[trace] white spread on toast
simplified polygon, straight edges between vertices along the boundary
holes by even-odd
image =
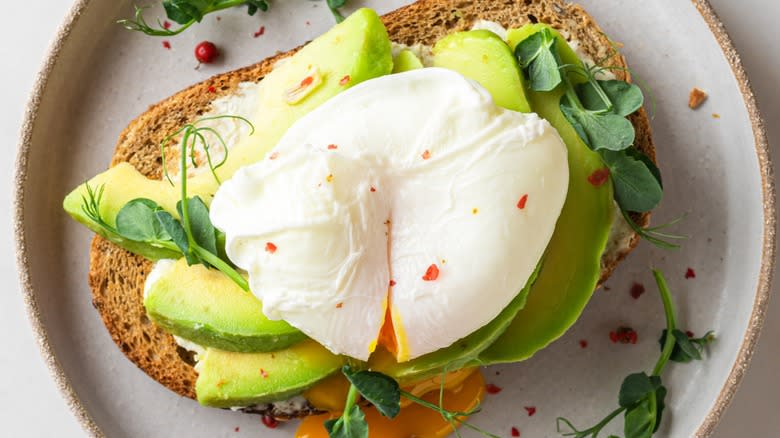
[[[226,115],[239,116],[251,120],[258,113],[258,93],[259,83],[249,82],[243,82],[229,95],[220,97],[211,102],[211,109],[198,119],[204,119]],[[198,127],[210,127],[219,133],[228,149],[240,143],[242,139],[248,136],[251,130],[250,125],[240,120],[233,118],[219,118],[198,123]],[[206,154],[199,142],[196,148],[196,158],[197,166],[192,165],[191,160],[187,159],[187,177],[191,178],[202,173],[210,173]],[[170,177],[175,180],[180,170],[180,144],[174,143],[166,149],[166,168]],[[225,155],[225,150],[222,144],[214,134],[209,132],[202,132],[206,139],[213,163],[221,162]]]
[[[147,276],[144,285],[144,299],[145,301],[153,285],[175,266],[176,260],[168,259],[161,259],[154,264],[153,268]]]
[[[394,59],[398,56],[401,51],[408,50],[412,52],[422,63],[424,67],[429,67],[433,66],[433,56],[432,47],[421,43],[417,43],[412,45],[408,45],[391,41],[391,45],[392,55]]]
[[[360,84],[333,97],[292,126],[266,160],[242,168],[220,187],[211,205],[211,219],[227,236],[226,251],[232,262],[249,273],[250,288],[263,302],[263,311],[270,319],[283,319],[335,353],[366,360],[374,349],[389,306],[400,360],[408,360],[448,346],[492,321],[525,285],[547,246],[565,199],[568,186],[567,148],[551,125],[533,113],[525,114],[498,107],[485,89],[452,70],[427,68],[377,78]]]
[[[471,29],[476,30],[484,29],[492,32],[498,36],[505,41],[507,40],[507,29],[499,23],[489,20],[479,19],[474,22]]]
[[[623,216],[622,212],[616,201],[613,201],[614,208],[613,211],[613,222],[610,231],[605,249],[601,259],[601,263],[602,269],[613,261],[617,256],[625,251],[630,245],[635,233]]]

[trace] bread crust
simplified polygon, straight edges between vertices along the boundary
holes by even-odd
[[[172,336],[151,322],[146,315],[143,305],[144,282],[152,267],[152,263],[96,236],[91,244],[89,282],[93,296],[93,302],[112,338],[125,355],[149,376],[181,396],[195,398],[195,383],[197,374],[187,353],[177,346]],[[552,0],[420,0],[382,17],[392,41],[406,44],[432,44],[446,34],[469,29],[477,19],[495,21],[508,28],[518,27],[530,22],[543,22],[553,26],[569,39],[578,39],[581,48],[594,59],[610,58],[609,63],[620,68],[627,68],[626,60],[619,54],[612,55],[612,44],[595,22],[580,6]],[[161,161],[159,145],[164,136],[208,111],[214,98],[232,94],[241,82],[259,81],[269,72],[277,61],[294,53],[297,48],[241,69],[216,76],[188,88],[152,106],[128,125],[120,135],[111,164],[127,162],[150,178],[161,178]],[[655,162],[655,151],[648,118],[643,108],[629,118],[636,129],[635,145]],[[638,244],[639,236],[633,235],[629,247],[606,258],[599,285],[609,277],[617,265]],[[633,216],[637,223],[644,226],[649,222],[649,213]],[[272,411],[254,411],[285,418],[291,415]],[[615,70],[618,79],[630,79],[626,71]],[[313,411],[306,409],[291,416],[305,416]]]

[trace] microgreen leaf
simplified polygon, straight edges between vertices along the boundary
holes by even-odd
[[[365,416],[358,405],[353,405],[349,410],[344,412],[340,418],[326,421],[324,425],[328,433],[330,438],[368,438],[368,425],[365,419]]]
[[[130,240],[149,243],[161,241],[171,240],[171,236],[164,229],[156,217],[156,212],[162,210],[156,202],[149,199],[141,198],[137,198],[129,202],[122,207],[118,213],[116,219],[116,227],[118,232],[124,237]]]
[[[264,12],[269,9],[269,3],[265,0],[247,0],[248,10],[248,14],[251,16],[255,14],[259,10]]]
[[[533,34],[518,44],[515,50],[515,55],[519,60],[523,69],[526,71],[531,89],[537,91],[549,91],[554,89],[562,82],[557,53],[555,46],[557,40],[550,30],[546,28]]]
[[[611,113],[624,117],[636,112],[643,105],[644,99],[641,89],[636,85],[617,80],[592,80],[577,86],[577,93],[585,109],[593,111],[605,111],[610,110]],[[600,91],[608,98],[611,104],[611,110],[605,103]]]
[[[400,411],[400,389],[398,383],[390,377],[378,372],[368,371],[352,371],[349,366],[344,366],[342,371],[352,385],[354,385],[362,396],[374,405],[381,414],[389,418],[394,418]]]
[[[658,379],[658,387],[656,391],[655,397],[656,405],[656,422],[653,429],[653,434],[657,431],[660,426],[663,412],[665,408],[665,398],[667,394],[667,390],[660,382],[660,377],[656,376],[652,376],[651,379]]]
[[[189,242],[185,231],[180,222],[169,213],[163,210],[160,210],[155,212],[156,217],[161,227],[170,237],[186,258],[189,265],[190,264],[195,264],[199,261],[191,254]]]
[[[204,14],[214,1],[212,0],[164,0],[163,4],[167,17],[173,21],[180,24],[185,24],[193,20],[199,23],[202,19]]]
[[[560,108],[566,118],[570,122],[584,142],[593,150],[604,150],[621,151],[631,146],[635,138],[635,132],[632,123],[622,116],[609,113],[599,114],[577,106],[567,94],[561,97]]]
[[[697,360],[701,360],[701,354],[688,337],[687,334],[677,329],[676,329],[671,333],[675,337],[676,347],[679,348],[679,352],[692,359]]]
[[[702,360],[701,353],[706,345],[710,344],[715,339],[712,332],[707,332],[704,336],[697,338],[689,338],[686,333],[679,330],[673,331],[675,345],[670,357],[670,360],[681,363],[687,363],[693,360]],[[667,334],[667,330],[663,330],[658,342],[663,346],[666,341]]]
[[[624,427],[625,438],[648,438],[652,436],[657,419],[657,405],[655,401],[654,392],[650,397],[643,399],[633,407],[625,412]]]
[[[327,5],[329,9],[337,23],[341,22],[346,18],[340,13],[339,8],[345,6],[347,0],[327,0]]]
[[[332,8],[340,8],[346,5],[346,0],[327,0],[327,5]]]
[[[204,249],[213,254],[217,255],[216,236],[216,231],[210,220],[208,208],[199,196],[188,199],[187,205],[189,214],[190,226],[190,231],[195,242]],[[177,210],[181,217],[181,201],[177,205]]]
[[[645,399],[650,393],[656,391],[648,375],[644,372],[641,372],[628,375],[621,384],[619,395],[619,405],[625,408],[629,408]]]
[[[644,162],[624,153],[605,150],[600,152],[602,159],[609,169],[614,185],[614,192],[615,200],[623,211],[643,212],[651,210],[661,201],[663,191],[659,182]]]
[[[663,189],[663,183],[661,174],[660,170],[652,160],[645,154],[633,146],[623,151],[629,156],[644,163],[653,176],[656,180],[661,188]]]

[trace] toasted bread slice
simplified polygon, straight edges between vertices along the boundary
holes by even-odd
[[[91,246],[89,282],[93,292],[93,301],[113,339],[126,356],[151,377],[182,396],[194,398],[197,374],[188,353],[177,346],[172,336],[156,326],[147,318],[143,304],[144,282],[153,264],[97,236]],[[568,38],[578,40],[581,50],[594,59],[602,59],[614,52],[611,43],[594,21],[581,7],[553,0],[421,0],[383,16],[383,20],[392,41],[410,45],[418,43],[431,45],[446,34],[470,29],[476,20],[483,19],[497,22],[508,28],[518,27],[530,22],[549,23]],[[166,135],[210,110],[214,98],[233,94],[241,82],[259,81],[269,72],[276,61],[294,53],[295,49],[242,69],[219,75],[184,90],[155,105],[128,125],[121,135],[111,164],[129,162],[145,175],[154,178],[161,178],[161,160],[159,144]],[[655,161],[655,151],[646,112],[642,109],[630,117],[636,131],[636,146]],[[610,246],[602,261],[601,284],[607,279],[617,265],[639,242],[635,234],[626,245]],[[281,412],[270,405],[253,411],[285,418],[310,414],[311,408],[295,412]],[[609,64],[626,68],[625,59],[615,54]],[[642,226],[649,222],[649,214],[635,215],[634,220]],[[626,79],[627,72],[615,71],[619,79]]]

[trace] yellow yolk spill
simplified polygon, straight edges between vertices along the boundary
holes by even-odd
[[[303,397],[314,407],[320,410],[331,412],[338,412],[343,410],[350,386],[349,382],[343,374],[339,372],[325,379],[308,390],[304,392]]]
[[[451,425],[436,411],[410,402],[402,397],[402,408],[400,414],[392,420],[383,416],[373,407],[363,408],[368,425],[370,438],[408,438],[413,436],[419,438],[443,438],[452,433]],[[451,411],[468,411],[475,408],[483,399],[485,392],[485,381],[475,367],[448,374],[445,379],[445,388],[443,402],[444,408]],[[295,434],[295,438],[327,438],[328,434],[323,424],[327,419],[336,418],[339,414],[325,414],[307,417],[303,420]],[[406,390],[416,395],[424,392],[421,398],[438,406],[439,398],[440,377],[436,377],[416,384]],[[346,392],[340,402],[342,409]],[[309,393],[321,385],[318,385],[307,393],[307,398]]]
[[[390,306],[387,306],[384,323],[381,328],[378,340],[378,345],[382,346],[394,355],[396,355],[398,342],[396,336]]]

